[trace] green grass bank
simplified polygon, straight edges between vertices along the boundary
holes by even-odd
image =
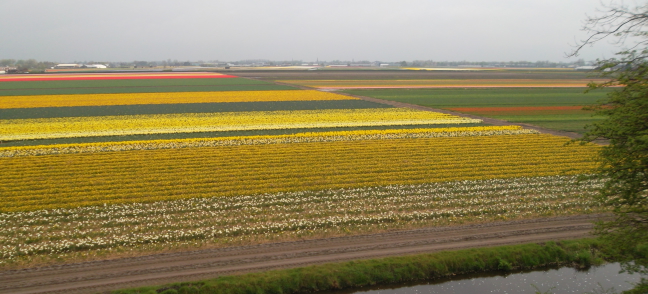
[[[231,276],[225,276],[214,279],[192,282],[179,283],[114,291],[113,294],[158,293],[171,294],[226,293],[231,294],[246,293],[308,293],[353,288],[373,285],[398,283],[421,280],[429,280],[453,275],[480,272],[509,271],[516,269],[530,269],[553,265],[584,267],[604,262],[605,256],[601,252],[603,244],[595,239],[583,239],[540,244],[529,244],[473,249],[407,256],[324,264],[307,267]]]

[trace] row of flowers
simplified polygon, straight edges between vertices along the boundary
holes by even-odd
[[[3,126],[0,130],[0,140],[21,140],[126,135],[228,131],[315,128],[374,126],[420,125],[481,123],[481,120],[465,118],[446,114],[402,108],[378,108],[372,109],[299,110],[295,111],[269,111],[173,114],[84,117],[0,120]]]
[[[599,148],[593,145],[564,145],[569,139],[545,134],[525,134],[510,136],[494,136],[399,139],[228,146],[175,149],[140,150],[86,154],[64,154],[52,156],[0,158],[4,171],[0,176],[0,211],[19,211],[122,203],[143,202],[201,197],[230,196],[259,193],[351,187],[376,186],[395,184],[416,184],[432,182],[588,173],[596,166],[593,158]]]
[[[414,185],[402,185],[259,194],[245,196],[198,198],[147,203],[136,203],[9,213],[0,213],[0,257],[10,260],[26,255],[48,254],[119,247],[131,247],[154,243],[169,243],[191,240],[204,240],[249,235],[278,236],[292,232],[307,231],[311,233],[333,228],[381,225],[380,229],[424,222],[441,224],[449,221],[478,220],[483,221],[506,218],[523,218],[535,216],[598,212],[603,211],[594,200],[593,196],[602,185],[601,180],[592,177],[566,176],[550,176],[433,183]]]
[[[183,92],[161,93],[133,93],[111,94],[87,94],[65,95],[8,96],[3,98],[0,109],[23,108],[52,107],[95,106],[118,105],[172,104],[181,103],[215,103],[238,102],[283,101],[304,101],[327,100],[353,100],[358,98],[312,90],[288,90],[284,91],[234,91],[212,92]]]
[[[537,131],[516,126],[481,126],[479,127],[458,127],[444,128],[410,129],[364,130],[353,131],[319,132],[298,133],[287,135],[243,136],[211,138],[200,138],[117,142],[64,144],[45,146],[28,146],[0,148],[0,157],[30,156],[60,154],[108,152],[138,150],[171,149],[199,147],[234,146],[245,145],[276,144],[318,142],[399,139],[408,138],[425,138],[448,137],[508,135],[531,134],[537,134]]]
[[[185,79],[208,78],[236,78],[236,76],[228,75],[217,73],[186,73],[174,72],[170,73],[164,72],[166,73],[95,73],[85,74],[81,73],[71,74],[57,74],[55,75],[47,74],[13,75],[0,76],[0,82],[13,82],[17,81],[21,82],[30,81],[70,81],[93,80],[122,80],[145,79]]]

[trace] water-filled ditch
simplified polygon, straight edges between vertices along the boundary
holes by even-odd
[[[330,292],[337,294],[410,294],[433,293],[453,294],[478,293],[553,293],[557,294],[570,293],[616,293],[633,288],[632,283],[640,282],[640,275],[636,274],[619,273],[620,269],[620,263],[611,263],[600,266],[591,267],[585,270],[580,270],[568,267],[503,273],[489,273],[462,275],[447,279],[442,279],[425,282],[367,287],[359,289]]]

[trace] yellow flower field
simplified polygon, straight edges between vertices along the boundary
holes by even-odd
[[[64,95],[7,96],[0,98],[0,109],[23,108],[52,107],[93,106],[124,105],[159,104],[194,103],[216,103],[239,102],[284,101],[344,100],[357,100],[357,98],[325,92],[310,90],[292,90],[288,91],[235,91],[213,92],[182,92],[160,93],[137,93],[115,94],[88,94]]]
[[[415,184],[461,180],[475,180],[581,174],[590,172],[596,164],[592,160],[599,148],[593,145],[564,145],[569,139],[545,134],[524,134],[504,136],[427,138],[251,145],[174,149],[140,150],[117,152],[0,158],[3,169],[0,176],[0,212],[38,210],[109,204],[145,202],[202,197],[214,197],[339,188],[379,186],[398,184]]]
[[[124,135],[204,132],[244,130],[256,130],[366,126],[446,124],[480,123],[481,120],[471,119],[440,113],[400,108],[378,108],[372,109],[310,110],[288,111],[223,112],[217,113],[196,113],[148,115],[86,117],[0,120],[3,126],[0,130],[0,140],[17,140],[86,137]]]
[[[49,145],[45,146],[25,146],[0,148],[0,157],[30,156],[59,154],[107,152],[135,150],[170,149],[198,147],[232,146],[245,145],[278,144],[318,142],[397,139],[408,138],[424,138],[447,137],[508,135],[529,134],[539,133],[537,131],[516,126],[480,126],[478,127],[460,127],[444,128],[410,129],[364,130],[348,131],[300,133],[285,135],[247,136],[207,138],[196,138],[163,140],[85,143]]]
[[[311,237],[332,232],[376,232],[414,227],[427,227],[459,222],[477,222],[526,219],[536,217],[608,212],[593,197],[603,184],[602,180],[591,177],[567,176],[551,176],[549,177],[517,178],[370,187],[223,197],[182,199],[178,200],[96,206],[8,213],[0,213],[0,220],[8,230],[0,230],[0,267],[13,262],[55,257],[61,253],[87,252],[93,255],[110,248],[125,248],[141,250],[153,244],[163,244],[168,247],[198,242],[223,242],[229,238],[260,238],[285,240],[290,237],[304,238],[304,234]]]

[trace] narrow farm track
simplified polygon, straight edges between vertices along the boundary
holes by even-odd
[[[0,293],[26,294],[31,293],[93,293],[125,288],[211,278],[220,276],[285,268],[291,268],[333,262],[461,249],[581,238],[589,236],[593,221],[605,217],[605,215],[583,215],[575,216],[432,228],[343,237],[203,250],[61,265],[0,272]]]

